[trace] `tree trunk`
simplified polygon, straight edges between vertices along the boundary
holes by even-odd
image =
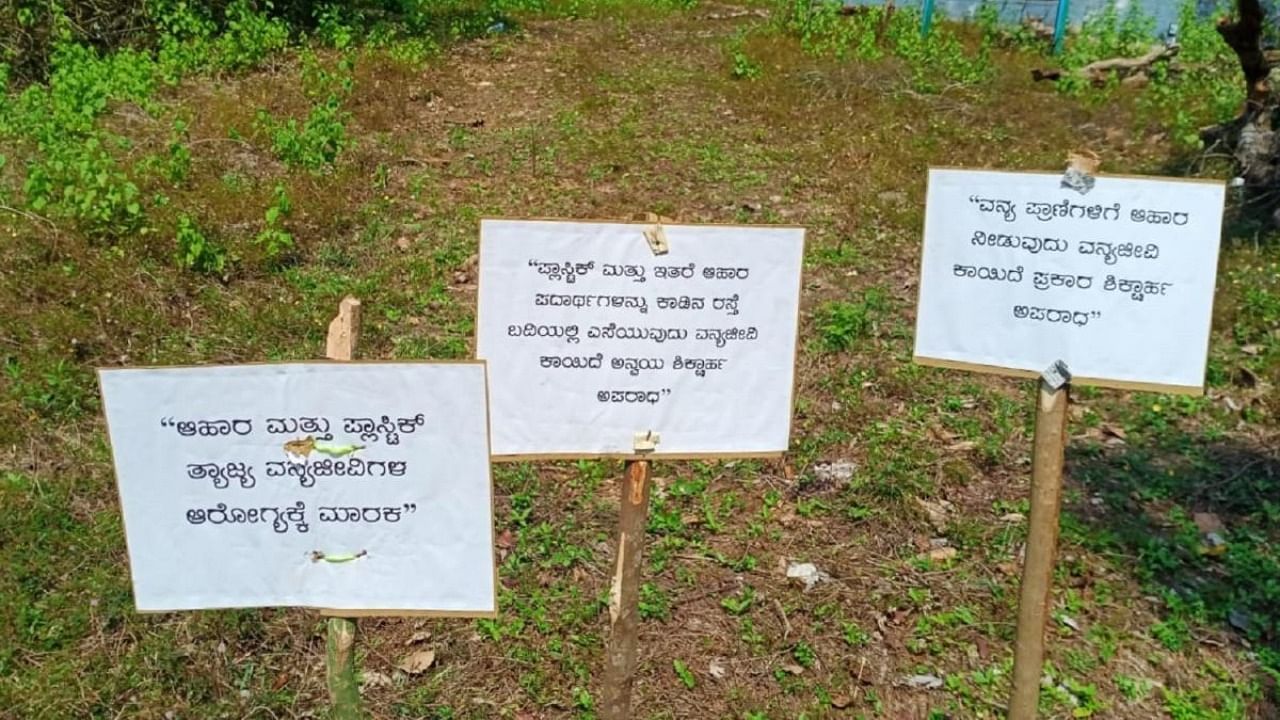
[[[1239,116],[1231,121],[1202,130],[1201,137],[1206,149],[1225,151],[1235,158],[1237,176],[1243,179],[1246,193],[1250,201],[1270,211],[1278,204],[1277,192],[1280,188],[1280,139],[1277,135],[1278,103],[1270,82],[1273,61],[1263,49],[1262,40],[1265,12],[1259,0],[1237,0],[1236,17],[1224,17],[1217,23],[1217,32],[1238,57],[1246,86],[1246,101]],[[1280,226],[1280,210],[1272,215],[1273,222]]]

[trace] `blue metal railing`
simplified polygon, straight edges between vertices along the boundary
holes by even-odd
[[[1081,24],[1088,15],[1101,11],[1113,3],[1121,16],[1135,6],[1155,19],[1157,35],[1166,36],[1175,24],[1181,0],[992,0],[1002,21],[1014,24],[1030,19],[1035,19],[1054,29],[1054,49],[1060,51],[1067,27]],[[896,6],[920,8],[922,16],[921,32],[928,34],[937,13],[960,20],[972,19],[984,0],[895,0]],[[883,5],[887,0],[842,0],[847,6]],[[1200,10],[1208,14],[1217,4],[1216,0],[1196,0]]]

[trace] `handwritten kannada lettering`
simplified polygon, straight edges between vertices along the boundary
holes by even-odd
[[[989,233],[979,230],[974,232],[971,242],[972,245],[996,248],[1020,248],[1034,255],[1043,252],[1066,252],[1069,246],[1068,242],[1061,239],[1033,236],[1027,236],[998,233]]]
[[[595,269],[595,262],[576,263],[568,262],[546,262],[530,259],[527,264],[535,269],[540,274],[546,276],[549,281],[563,281],[569,283],[575,283],[578,277],[585,275]]]
[[[597,392],[597,401],[604,403],[640,403],[657,404],[663,397],[671,394],[671,390],[667,388],[660,390],[601,390]]]
[[[596,307],[603,308],[629,308],[634,309],[643,314],[647,314],[649,309],[647,297],[642,296],[570,294],[536,293],[535,298],[535,306],[586,308]]]
[[[1117,221],[1121,216],[1121,207],[1118,202],[1108,208],[1099,204],[1087,205],[1070,203],[1067,199],[1057,203],[1041,202],[1028,202],[1025,209],[1028,215],[1043,222],[1064,218]]]
[[[1130,218],[1132,222],[1157,225],[1164,224],[1171,224],[1179,226],[1183,226],[1187,224],[1189,220],[1189,214],[1185,212],[1175,212],[1135,209],[1131,211]]]
[[[305,503],[298,501],[291,507],[250,507],[246,508],[230,507],[224,502],[209,508],[194,508],[186,511],[185,516],[188,523],[192,525],[265,524],[269,524],[276,533],[286,533],[291,527],[300,533],[306,533],[310,528],[305,515]]]
[[[1055,323],[1074,324],[1082,327],[1088,325],[1090,320],[1099,318],[1101,314],[1097,311],[1077,311],[1045,308],[1033,306],[1017,305],[1013,307],[1013,316],[1018,319],[1027,319]]]
[[[389,445],[398,445],[400,441],[400,435],[413,433],[416,429],[425,425],[425,416],[420,413],[413,417],[402,417],[394,421],[384,414],[380,419],[366,418],[343,418],[343,432],[350,434],[357,434],[360,440],[372,443],[382,441]]]
[[[160,423],[161,427],[172,427],[180,436],[189,437],[195,436],[208,437],[228,436],[233,434],[241,436],[248,436],[252,431],[252,421],[248,419],[188,420],[176,420],[172,417],[162,418]]]
[[[1036,289],[1045,290],[1055,287],[1089,289],[1093,286],[1093,276],[1050,273],[1038,271],[1033,274],[1033,284]]]
[[[1132,300],[1141,302],[1148,296],[1164,296],[1173,283],[1169,282],[1148,281],[1129,279],[1118,279],[1113,275],[1108,275],[1102,288],[1107,291],[1116,291],[1129,294]]]
[[[266,431],[271,434],[285,434],[294,435],[299,433],[309,435],[320,440],[332,440],[333,436],[330,430],[330,424],[328,418],[318,417],[296,417],[286,418],[277,417],[266,419]]]
[[[224,464],[212,463],[187,464],[188,477],[192,479],[209,479],[216,489],[227,489],[232,481],[237,481],[241,488],[248,489],[255,486],[256,480],[253,475],[253,467],[243,462],[229,462]]]
[[[1122,243],[1117,243],[1094,241],[1082,241],[1079,245],[1078,250],[1079,254],[1102,256],[1105,264],[1114,265],[1121,258],[1146,259],[1158,259],[1160,255],[1160,248],[1154,244],[1145,244],[1128,242]]]
[[[659,344],[669,340],[681,340],[687,338],[689,331],[679,328],[645,327],[632,326],[628,327],[620,326],[616,323],[611,323],[605,326],[593,326],[588,330],[587,337],[591,339],[642,340],[649,340]]]
[[[677,354],[673,363],[673,369],[678,370],[689,370],[699,377],[705,377],[708,371],[720,370],[724,368],[728,361],[728,358],[683,358]]]
[[[507,331],[508,337],[523,337],[564,338],[567,343],[576,343],[580,342],[579,334],[580,330],[578,325],[547,325],[531,323],[527,323],[523,325],[509,325]]]
[[[980,211],[986,213],[996,213],[1002,216],[1006,222],[1014,222],[1017,218],[1017,213],[1015,203],[1009,200],[1005,200],[982,198],[975,196],[970,196],[968,201],[977,205]]]
[[[957,277],[966,277],[987,280],[1006,281],[1019,284],[1023,279],[1023,266],[1019,266],[1015,269],[987,267],[968,266],[956,264],[953,269],[953,274]]]
[[[318,508],[318,522],[326,522],[373,523],[384,522],[395,523],[400,521],[403,514],[416,512],[418,506],[413,503],[406,503],[399,507],[382,506],[378,507],[322,506]]]
[[[336,477],[345,478],[404,477],[407,471],[407,462],[399,460],[376,460],[357,458],[335,460],[326,458],[304,462],[282,461],[267,461],[266,466],[266,477],[296,477],[301,487],[308,488],[313,487],[319,478]]]

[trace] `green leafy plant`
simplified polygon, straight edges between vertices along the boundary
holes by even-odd
[[[80,370],[73,364],[60,360],[34,378],[30,377],[31,373],[25,372],[16,359],[8,358],[4,365],[4,375],[8,379],[13,396],[27,409],[48,420],[68,420],[79,416],[89,406],[89,398],[84,389],[85,384],[80,376]]]
[[[651,582],[645,582],[640,589],[638,608],[641,618],[647,620],[667,620],[670,615],[670,598],[664,590]]]
[[[756,80],[762,75],[763,69],[761,65],[750,57],[746,49],[746,31],[740,31],[732,36],[727,45],[731,61],[731,74],[735,79]]]
[[[682,684],[686,689],[693,690],[696,686],[696,679],[694,674],[683,661],[677,659],[673,661],[673,669]]]
[[[817,655],[815,650],[810,645],[803,641],[798,641],[792,650],[792,658],[802,667],[807,668],[811,668],[817,663]]]
[[[777,16],[785,29],[798,37],[803,48],[812,54],[835,57],[839,59],[876,60],[888,54],[905,60],[911,72],[913,86],[921,92],[937,92],[943,83],[976,84],[986,81],[993,74],[988,52],[990,42],[984,38],[976,53],[970,53],[960,38],[943,26],[936,25],[927,36],[920,33],[921,16],[918,8],[862,6],[857,13],[845,15],[842,3],[836,0],[787,0]]]
[[[817,312],[816,319],[821,343],[826,350],[836,352],[851,348],[857,341],[870,333],[877,315],[888,307],[883,290],[872,288],[865,293],[861,302],[854,303],[837,301],[826,304]]]
[[[264,213],[265,225],[255,238],[255,242],[264,249],[268,260],[274,262],[279,260],[282,255],[294,247],[294,240],[293,236],[281,228],[283,220],[291,214],[292,206],[288,196],[283,186],[276,184],[273,193],[274,201]]]
[[[196,272],[213,274],[223,272],[227,262],[227,254],[225,250],[206,236],[191,217],[185,214],[179,217],[176,235],[179,262],[182,267]]]
[[[755,590],[748,585],[740,591],[737,595],[726,597],[721,600],[721,605],[730,615],[742,615],[750,609],[755,600]]]
[[[848,646],[855,648],[865,646],[870,640],[870,635],[854,622],[843,622],[841,636]]]
[[[300,124],[295,117],[281,123],[264,110],[260,110],[257,117],[257,126],[270,137],[273,154],[287,165],[317,171],[333,165],[339,155],[349,144],[345,124],[349,114],[341,110],[341,102],[335,97],[331,97],[312,108],[306,119]]]

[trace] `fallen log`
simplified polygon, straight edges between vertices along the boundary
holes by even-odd
[[[1157,63],[1174,59],[1181,49],[1178,45],[1161,45],[1153,47],[1147,54],[1134,58],[1114,58],[1101,60],[1091,63],[1071,72],[1096,86],[1105,85],[1113,76],[1123,80],[1134,76],[1146,76],[1152,67]],[[1032,69],[1032,76],[1035,81],[1056,81],[1063,78],[1067,72],[1060,69]]]

